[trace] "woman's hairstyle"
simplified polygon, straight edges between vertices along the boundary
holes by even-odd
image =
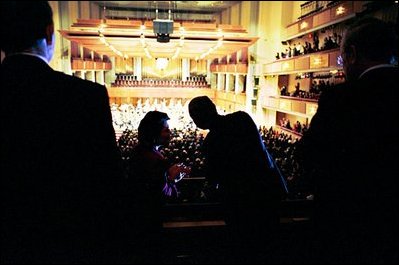
[[[140,122],[138,129],[138,139],[140,142],[155,143],[158,139],[164,126],[165,121],[169,120],[170,119],[166,113],[157,111],[149,111]]]

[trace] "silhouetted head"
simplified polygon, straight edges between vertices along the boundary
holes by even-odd
[[[138,129],[138,140],[143,143],[143,142],[154,146],[157,145],[166,145],[170,140],[170,132],[169,127],[167,122],[169,119],[168,115],[165,113],[157,111],[149,111],[140,122]]]
[[[218,114],[215,105],[208,96],[201,96],[195,98],[190,101],[189,106],[189,113],[194,122],[197,126],[198,127],[202,129],[210,129],[211,124],[212,122]]]
[[[375,65],[384,64],[389,64],[393,56],[397,54],[397,35],[395,31],[394,26],[378,19],[369,17],[361,19],[348,27],[344,35],[341,45],[341,53],[345,72],[347,80],[354,80],[358,78],[363,71]]]
[[[54,29],[52,9],[47,1],[3,1],[0,3],[1,7],[1,32],[2,40],[1,49],[7,54],[18,52],[26,51],[30,49],[39,47],[45,50],[40,54],[49,61],[50,61],[53,55],[54,49]]]

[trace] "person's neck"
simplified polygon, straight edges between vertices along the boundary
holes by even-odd
[[[36,57],[38,58],[47,64],[48,64],[48,62],[46,58],[40,55],[28,52],[24,52],[20,51],[22,52],[16,52],[7,54],[6,57],[11,57],[17,55],[22,55]]]
[[[23,51],[26,52],[38,55],[43,57],[47,57],[47,53],[46,52],[43,48],[39,47],[32,47]]]
[[[28,48],[20,51],[13,52],[6,55],[8,56],[20,54],[24,54],[33,56],[37,57],[41,59],[48,64],[50,60],[49,52],[46,43],[45,39],[43,39],[37,41],[34,46]]]
[[[209,129],[211,130],[217,126],[219,117],[221,117],[221,115],[217,114],[215,116],[209,119]]]
[[[46,61],[48,64],[49,62],[48,55],[46,50],[44,48],[40,47],[32,47],[30,48],[25,50],[21,53],[26,53],[34,55],[39,57]]]

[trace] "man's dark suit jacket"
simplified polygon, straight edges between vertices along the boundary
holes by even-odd
[[[311,122],[310,127],[301,140],[299,148],[303,164],[314,181],[315,195],[315,222],[319,239],[323,244],[318,244],[322,248],[320,256],[331,262],[388,262],[397,261],[398,231],[398,163],[397,159],[398,149],[398,68],[384,67],[368,71],[357,81],[345,83],[323,93],[320,98],[318,110]]]
[[[116,213],[118,192],[120,178],[119,159],[106,88],[98,84],[73,77],[53,70],[39,58],[27,55],[15,55],[5,58],[1,66],[1,158],[2,246],[5,250],[6,261],[33,261],[70,262],[79,261],[79,256],[92,259],[96,250],[106,251],[106,246],[111,240],[109,236],[114,233],[114,227],[118,226]]]

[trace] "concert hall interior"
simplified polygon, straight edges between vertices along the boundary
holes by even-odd
[[[127,226],[118,254],[104,249],[104,262],[173,264],[332,263],[398,263],[398,250],[364,243],[364,252],[349,244],[372,241],[381,242],[380,237],[387,238],[385,232],[370,231],[368,225],[359,237],[356,229],[348,228],[357,217],[370,218],[370,224],[382,225],[386,212],[397,226],[397,208],[382,207],[385,212],[381,214],[370,200],[381,202],[397,200],[397,179],[388,190],[374,178],[365,184],[360,177],[340,182],[342,178],[362,173],[369,176],[366,169],[352,169],[360,162],[348,154],[359,154],[371,144],[370,157],[383,157],[397,169],[392,157],[397,149],[397,119],[390,110],[397,109],[397,94],[384,85],[345,94],[337,94],[334,102],[325,100],[337,88],[349,89],[351,83],[346,64],[359,62],[361,43],[343,47],[347,29],[363,19],[376,18],[396,28],[396,46],[398,1],[48,1],[53,13],[55,45],[50,67],[69,76],[99,84],[108,93],[109,111],[98,110],[98,115],[109,115],[115,135],[115,144],[120,160],[123,188],[116,193],[123,205],[119,214],[129,216],[116,226]],[[137,222],[135,213],[147,215],[145,200],[134,201],[131,192],[148,188],[142,180],[128,180],[136,175],[135,166],[145,166],[136,148],[144,142],[140,131],[148,114],[166,112],[169,137],[166,144],[153,139],[154,153],[170,164],[190,171],[180,171],[179,177],[171,177],[171,166],[166,173],[158,193],[143,195],[157,198],[162,195],[161,208],[147,208],[159,212]],[[269,167],[264,179],[275,178],[281,190],[276,209],[267,202],[271,188],[263,188],[265,180],[255,180],[258,171],[250,140],[245,140],[253,128],[242,123],[247,115],[258,132],[262,158]],[[216,119],[209,111],[202,126],[196,118],[195,99],[209,98],[216,108]],[[97,263],[102,261],[67,253],[53,259],[46,256],[45,262]],[[79,132],[84,140],[103,128],[84,124]],[[144,231],[155,216],[159,218],[161,232],[148,235]],[[320,226],[320,207],[332,209],[331,219]],[[53,123],[43,120],[40,126],[47,132],[67,129],[70,118],[53,130],[45,127]],[[8,134],[2,138],[2,176],[9,168],[5,163],[3,144],[14,139]],[[389,62],[374,67],[397,68],[397,46]],[[275,209],[278,215],[278,224],[262,223]],[[49,104],[48,112],[54,112],[52,116],[62,120],[63,116],[55,104]],[[1,50],[2,86],[7,77],[3,75],[3,65],[9,55]],[[374,49],[383,53],[385,42],[381,39],[375,41]],[[387,192],[358,192],[356,187],[367,189],[371,186]],[[340,162],[349,164],[348,171],[340,175],[338,170],[347,167],[333,165]],[[396,139],[387,155],[384,140]],[[42,260],[40,255],[21,260],[29,263]],[[342,226],[350,232],[334,237],[332,231],[341,231]],[[330,169],[318,175],[316,163]],[[90,117],[95,104],[79,115]],[[397,246],[397,237],[387,239],[390,246]],[[24,104],[33,105],[24,95],[18,94]],[[9,108],[2,107],[2,117],[9,116]],[[364,131],[373,131],[379,145],[369,135]],[[325,223],[333,227],[322,236]],[[12,254],[1,261],[14,263]],[[391,172],[391,168],[378,171],[385,176]],[[347,50],[355,47],[353,61]],[[370,166],[374,160],[365,159],[364,167]],[[28,139],[36,133],[27,128]],[[318,131],[315,126],[321,124],[327,129]],[[2,130],[8,130],[7,123],[2,121]],[[230,183],[229,176],[221,176],[226,172],[234,176]],[[17,141],[15,150],[24,150]],[[341,189],[341,183],[353,188]],[[25,80],[25,74],[21,69],[20,78]],[[334,133],[324,133],[340,126]],[[330,177],[340,180],[321,181]],[[322,120],[327,112],[332,116]],[[101,119],[93,115],[95,121],[99,123]],[[318,133],[317,140],[309,139]],[[93,100],[102,100],[93,94]],[[370,34],[369,39],[379,38]],[[91,161],[84,166],[89,169]],[[337,205],[346,205],[339,210]]]

